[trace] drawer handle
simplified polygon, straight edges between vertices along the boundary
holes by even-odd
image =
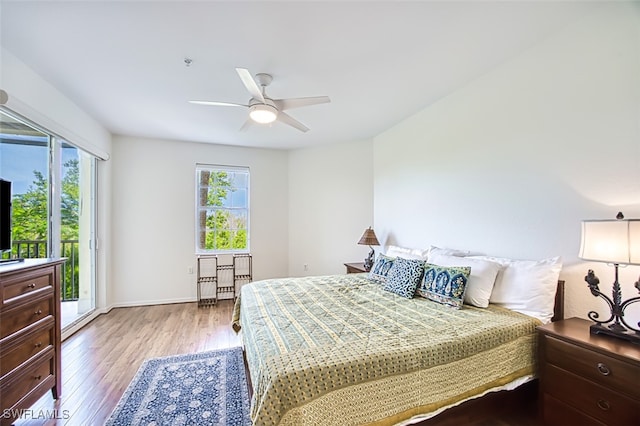
[[[42,377],[41,375],[37,375],[39,376],[35,376],[35,380],[40,381]]]
[[[602,410],[605,411],[609,411],[610,407],[610,403],[609,402],[605,400],[599,399],[597,402],[598,407]]]
[[[33,289],[37,286],[36,285],[35,283],[30,283],[32,284],[27,285],[27,288]]]
[[[602,375],[607,376],[611,373],[610,369],[603,363],[598,363],[597,366],[598,371],[602,374]]]
[[[39,342],[35,344],[35,348],[39,348],[42,347],[42,343],[40,342]]]
[[[33,314],[37,316],[38,316],[42,314],[42,310],[40,309],[39,309]]]

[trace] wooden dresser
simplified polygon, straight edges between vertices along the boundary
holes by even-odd
[[[611,336],[593,335],[589,332],[590,321],[576,318],[572,318],[539,327],[539,403],[541,420],[548,425],[581,425],[640,425],[640,346]]]
[[[32,405],[50,389],[55,400],[61,395],[61,365],[60,361],[61,345],[60,307],[61,293],[60,283],[61,271],[65,259],[28,259],[23,262],[0,265],[0,413],[0,421],[2,425],[11,423],[13,419],[6,410],[14,410],[27,409]]]

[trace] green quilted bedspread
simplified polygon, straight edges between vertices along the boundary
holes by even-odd
[[[234,308],[233,328],[241,329],[253,390],[251,418],[256,425],[316,423],[357,424],[388,419],[390,423],[405,419],[419,412],[440,407],[435,397],[440,391],[411,396],[396,395],[389,388],[392,378],[402,377],[410,394],[416,386],[434,386],[422,375],[414,385],[409,384],[416,372],[432,371],[443,384],[451,382],[454,389],[443,389],[440,398],[452,402],[485,389],[487,383],[496,385],[533,372],[536,319],[495,306],[483,309],[466,305],[458,310],[421,298],[406,299],[383,290],[381,285],[369,280],[365,274],[278,279],[254,282],[244,286]],[[381,389],[389,394],[383,402],[370,404],[370,408],[358,407],[361,399],[365,405]],[[478,365],[470,366],[461,383],[453,379],[467,358]],[[337,407],[346,398],[354,399],[342,409],[330,408],[327,414],[322,407]],[[513,361],[493,362],[503,357],[514,357]],[[484,364],[492,364],[491,371],[484,373]],[[359,410],[368,412],[354,415]]]

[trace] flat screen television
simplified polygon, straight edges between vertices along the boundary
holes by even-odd
[[[0,254],[9,251],[9,259],[0,259],[0,263],[21,262],[25,259],[11,257],[12,241],[12,182],[0,178]]]
[[[11,182],[6,180],[0,179],[0,253],[11,249],[11,196],[12,198]]]
[[[0,251],[11,250],[11,182],[6,180],[0,179]]]

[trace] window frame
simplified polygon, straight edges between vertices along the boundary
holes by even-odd
[[[251,174],[249,166],[234,166],[197,163],[195,169],[195,238],[194,245],[196,255],[203,255],[246,254],[250,253],[250,190]],[[202,231],[200,225],[200,212],[209,210],[239,211],[244,211],[246,219],[246,247],[241,249],[221,249],[219,248],[213,249],[200,248],[200,236]],[[201,171],[207,171],[211,173],[224,172],[239,173],[246,173],[246,178],[247,182],[246,187],[236,189],[246,189],[246,207],[213,207],[202,206],[200,202],[200,191],[202,187],[200,183],[200,175]],[[207,186],[211,188],[215,186]],[[205,227],[205,234],[207,228]]]

